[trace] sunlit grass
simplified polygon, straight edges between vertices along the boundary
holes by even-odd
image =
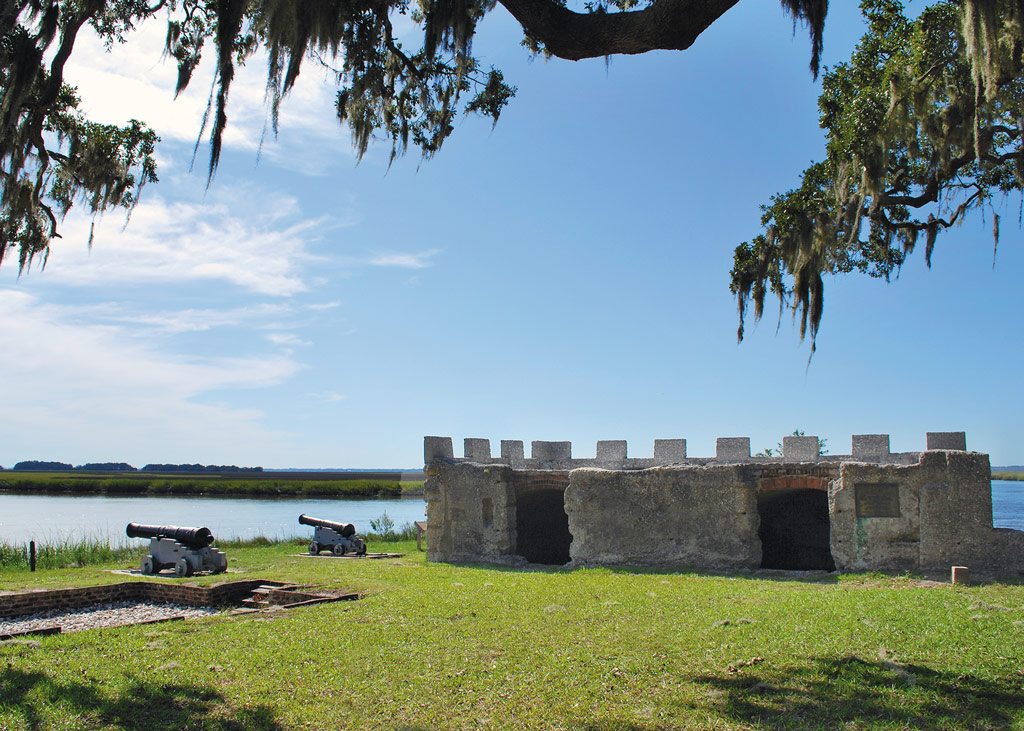
[[[225,616],[189,622],[58,636],[0,649],[0,728],[441,729],[477,728],[704,729],[906,728],[957,729],[1012,728],[1024,725],[1024,587],[1005,585],[962,587],[882,574],[801,578],[799,574],[725,576],[654,570],[532,570],[429,564],[410,542],[370,542],[369,550],[404,552],[403,559],[336,559],[303,557],[301,542],[228,546],[229,576],[191,578],[204,585],[232,578],[270,579],[363,593],[364,599],[236,619]],[[2,572],[0,589],[110,582],[104,566],[36,572]]]

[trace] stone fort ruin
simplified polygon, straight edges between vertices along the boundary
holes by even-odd
[[[1012,576],[1024,574],[1024,531],[993,528],[989,456],[967,450],[964,432],[927,433],[925,452],[890,453],[888,435],[853,435],[851,455],[820,455],[817,436],[784,437],[781,457],[750,456],[750,438],[718,438],[715,457],[688,457],[685,439],[654,440],[654,458],[629,458],[626,441],[598,441],[595,458],[573,458],[571,442],[532,442],[531,458],[526,458],[522,441],[501,441],[500,457],[492,457],[489,439],[464,439],[464,458],[454,458],[451,437],[425,437],[428,561],[597,565],[673,566],[703,569],[867,570],[933,572],[961,563],[982,574]]]

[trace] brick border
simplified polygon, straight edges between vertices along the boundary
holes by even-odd
[[[238,605],[259,586],[286,586],[283,582],[263,580],[244,580],[224,583],[209,587],[204,587],[140,581],[84,587],[30,591],[0,594],[0,618],[9,618],[57,609],[70,609],[117,601],[132,601],[168,604],[173,603],[196,607]]]

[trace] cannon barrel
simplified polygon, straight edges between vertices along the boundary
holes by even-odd
[[[129,523],[126,528],[127,537],[140,538],[167,538],[172,539],[192,549],[200,549],[210,546],[214,541],[214,536],[208,527],[193,528],[189,527],[142,525],[133,523]]]
[[[328,528],[333,530],[343,537],[348,538],[356,534],[356,530],[354,524],[345,524],[313,517],[301,514],[298,519],[300,524],[318,527]]]

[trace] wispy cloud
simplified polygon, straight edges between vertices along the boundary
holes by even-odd
[[[0,437],[6,453],[39,454],[34,445],[73,444],[101,459],[131,452],[202,460],[202,455],[223,459],[234,452],[234,442],[271,445],[282,437],[263,425],[261,412],[211,402],[210,396],[225,389],[258,389],[279,385],[292,377],[302,366],[280,352],[267,357],[210,357],[170,353],[116,325],[82,323],[71,306],[49,305],[22,291],[0,289],[0,304],[6,316],[0,319],[0,367],[6,376],[0,382],[0,400],[4,405],[5,418],[0,421]]]
[[[223,327],[254,326],[258,327],[270,317],[284,317],[295,311],[292,307],[282,304],[266,304],[220,309],[208,308],[136,313],[133,308],[115,302],[99,304],[77,308],[77,314],[80,319],[140,326],[141,330],[152,334],[201,332]]]
[[[152,195],[137,206],[127,227],[120,221],[107,219],[97,222],[95,244],[91,250],[86,247],[91,219],[83,213],[72,211],[63,225],[63,238],[53,241],[46,271],[47,279],[66,284],[102,286],[151,283],[220,281],[257,293],[279,297],[292,295],[309,289],[303,268],[318,258],[309,251],[309,243],[317,238],[322,221],[307,219],[288,224],[281,220],[282,210],[293,211],[294,200],[288,196],[266,194],[256,204],[273,213],[260,216],[251,215],[252,200],[246,208],[232,207],[224,203],[167,202]]]
[[[274,332],[266,335],[266,339],[275,345],[290,346],[308,346],[314,343],[311,341],[302,339],[293,333],[288,333]]]
[[[194,143],[199,134],[212,83],[215,54],[207,53],[194,74],[190,86],[175,100],[174,95],[177,73],[175,61],[163,54],[166,25],[165,17],[161,16],[144,23],[127,37],[127,43],[114,45],[109,53],[94,34],[83,31],[66,70],[67,82],[79,86],[83,107],[95,121],[122,124],[135,117],[152,126],[163,139]],[[279,164],[306,169],[317,162],[328,164],[323,158],[354,160],[349,144],[344,144],[347,134],[337,122],[334,106],[336,87],[328,76],[307,62],[289,96],[282,105],[280,117],[284,147],[296,144],[331,150],[330,155],[311,156],[301,161],[268,140],[262,152]],[[224,134],[224,146],[256,151],[262,139],[271,137],[267,129],[266,80],[266,55],[259,54],[237,69],[231,88],[228,112],[230,120]]]
[[[340,307],[342,303],[339,299],[331,302],[321,303],[316,303],[305,305],[304,309],[315,311],[327,310]]]
[[[387,253],[369,257],[365,262],[372,266],[417,269],[427,268],[433,265],[432,258],[442,251],[435,248],[415,253]]]

